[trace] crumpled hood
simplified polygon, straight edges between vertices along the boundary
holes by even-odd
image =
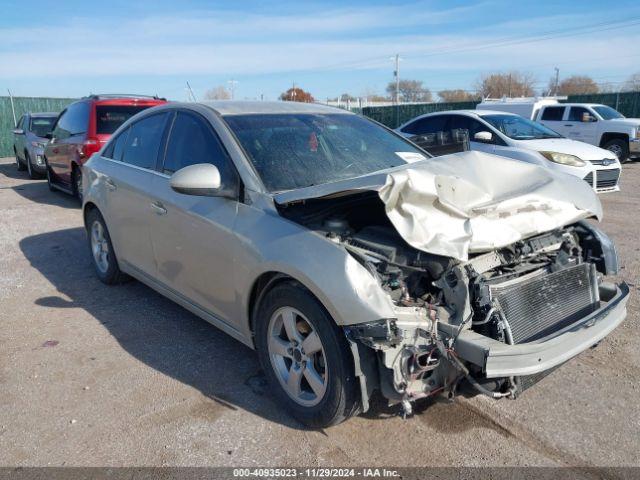
[[[602,218],[602,209],[598,198],[586,182],[574,176],[542,168],[538,166],[476,151],[471,151],[439,157],[405,165],[401,167],[356,178],[282,193],[274,197],[277,204],[284,204],[308,199],[350,194],[365,190],[377,191],[391,222],[407,243],[422,251],[467,261],[469,253],[488,251],[506,246],[524,238],[556,229],[588,217]]]

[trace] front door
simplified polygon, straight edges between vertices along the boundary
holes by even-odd
[[[235,264],[234,247],[237,241],[234,231],[238,205],[237,199],[217,197],[187,195],[175,192],[170,186],[170,175],[181,168],[198,163],[213,163],[220,171],[223,185],[237,184],[237,174],[221,143],[208,121],[193,112],[179,111],[170,130],[162,171],[164,175],[156,177],[154,181],[155,212],[151,221],[151,234],[157,265],[158,279],[194,304],[236,328],[238,319],[233,315],[236,304],[234,277]]]
[[[587,108],[579,106],[570,106],[567,118],[563,123],[568,132],[566,136],[571,139],[581,141],[592,144],[597,144],[598,139],[597,130],[598,132],[597,120],[594,114]]]

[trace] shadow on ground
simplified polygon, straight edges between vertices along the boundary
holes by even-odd
[[[20,243],[21,250],[32,266],[56,287],[60,295],[38,298],[35,304],[49,308],[82,308],[102,324],[128,353],[163,374],[196,388],[205,396],[220,405],[230,409],[244,409],[269,420],[297,429],[306,428],[293,419],[272,400],[259,365],[255,352],[198,317],[139,282],[133,281],[117,286],[105,286],[95,276],[86,241],[85,231],[80,227],[36,235],[23,239]],[[389,408],[380,403],[365,415],[369,419],[384,418],[398,413],[398,408]]]
[[[54,191],[49,190],[46,180],[30,180],[27,171],[18,171],[14,162],[9,164],[0,164],[0,173],[6,177],[17,180],[25,180],[25,182],[18,185],[0,187],[0,189],[11,189],[26,199],[34,202],[66,208],[78,209],[80,206],[78,201],[73,197],[62,192]]]

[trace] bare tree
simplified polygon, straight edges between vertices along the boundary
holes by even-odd
[[[478,99],[478,95],[461,89],[453,89],[451,90],[443,90],[438,92],[438,96],[442,99],[443,102],[461,102],[472,101]]]
[[[559,82],[558,89],[556,93],[558,95],[566,95],[589,94],[598,93],[600,90],[598,85],[591,77],[582,75],[574,75],[569,77],[568,77]],[[554,90],[555,81],[555,77],[551,79],[550,78],[549,87],[550,92]]]
[[[432,95],[430,90],[423,86],[423,82],[418,80],[400,80],[399,85],[399,91],[402,101],[407,102],[423,102],[427,103],[432,101]],[[396,85],[395,81],[388,83],[386,90],[392,97],[395,95]]]
[[[210,89],[205,92],[204,97],[207,100],[226,100],[230,99],[230,94],[224,86],[217,86],[211,89]]]
[[[639,72],[632,74],[626,81],[623,85],[623,90],[626,91],[639,91],[640,89],[640,72]]]
[[[505,73],[495,73],[481,76],[476,85],[478,95],[484,98],[520,97],[533,96],[534,92],[535,78],[531,73],[515,71]]]

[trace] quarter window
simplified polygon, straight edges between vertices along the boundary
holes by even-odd
[[[219,170],[223,184],[228,180],[232,170],[226,153],[218,138],[205,123],[193,115],[178,111],[171,130],[163,167],[164,172],[170,174],[180,169],[193,164],[208,163],[215,165]]]
[[[121,156],[121,160],[128,164],[148,169],[155,169],[157,163],[158,155],[166,123],[166,112],[146,117],[134,123],[127,131],[120,135],[114,146],[114,159],[120,159],[116,156]],[[120,141],[124,150],[120,153]]]
[[[541,120],[552,121],[561,121],[564,115],[565,107],[546,107],[543,112]]]

